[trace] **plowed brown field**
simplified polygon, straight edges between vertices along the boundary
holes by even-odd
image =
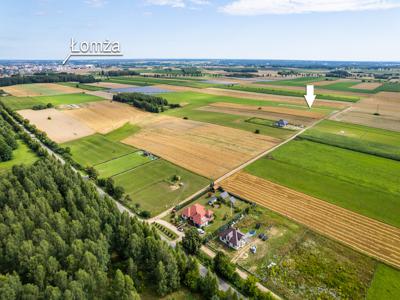
[[[339,241],[355,249],[386,263],[394,266],[400,269],[400,229],[380,222],[342,208],[310,196],[301,193],[271,182],[257,177],[242,171],[228,178],[221,183],[222,187],[231,193],[245,199],[249,200],[266,207],[314,230],[326,236]]]

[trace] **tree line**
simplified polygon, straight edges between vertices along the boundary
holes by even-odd
[[[42,83],[70,82],[72,81],[82,83],[92,83],[97,81],[92,75],[81,75],[69,73],[35,73],[37,74],[23,76],[19,75],[8,77],[0,78],[0,86],[7,86],[19,84]]]
[[[0,161],[6,161],[11,160],[13,156],[12,153],[13,150],[17,149],[18,145],[16,136],[11,125],[0,115]]]
[[[154,113],[158,113],[164,111],[165,107],[174,108],[181,106],[178,104],[168,104],[168,101],[164,98],[158,96],[148,95],[141,93],[134,92],[132,93],[120,93],[113,96],[113,100],[118,102],[127,103],[137,108],[150,112]]]

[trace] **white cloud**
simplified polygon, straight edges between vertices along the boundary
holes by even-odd
[[[350,11],[379,10],[396,8],[400,7],[400,0],[236,0],[220,8],[222,12],[233,15],[254,15],[277,14],[294,14],[318,12],[337,12]]]
[[[179,8],[187,7],[188,4],[197,5],[207,5],[211,3],[207,0],[147,0],[148,5],[149,4],[163,6],[168,6],[172,7]]]
[[[162,6],[169,6],[179,8],[185,7],[185,4],[183,0],[148,0],[146,1],[150,4]]]
[[[85,0],[85,3],[90,6],[93,7],[97,8],[102,7],[108,2],[104,0]]]

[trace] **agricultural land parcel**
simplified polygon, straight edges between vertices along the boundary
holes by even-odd
[[[28,109],[40,104],[45,105],[49,103],[53,104],[53,106],[74,104],[78,104],[83,103],[103,100],[103,98],[93,95],[86,94],[82,93],[77,93],[75,94],[66,94],[50,96],[21,97],[7,96],[9,97],[2,97],[1,100],[4,103],[9,107],[14,110]]]
[[[230,127],[253,132],[258,128],[261,134],[283,139],[290,136],[294,133],[288,130],[277,128],[270,126],[261,126],[247,121],[255,113],[247,114],[241,113],[236,110],[232,112],[220,111],[206,111],[205,108],[219,102],[230,103],[233,105],[248,105],[256,110],[260,107],[264,110],[280,110],[281,112],[290,109],[300,115],[306,111],[305,107],[271,101],[250,99],[235,97],[221,96],[192,92],[176,92],[178,93],[160,94],[171,103],[182,104],[182,108],[166,111],[164,114],[204,122]],[[332,110],[328,108],[313,108],[310,112],[323,115],[330,113]],[[271,114],[264,118],[272,121],[284,118],[284,114]]]
[[[180,86],[184,86],[196,88],[204,88],[216,86],[218,85],[214,84],[208,83],[201,81],[204,79],[185,79],[181,78],[177,79],[176,78],[172,79],[161,78],[147,77],[121,77],[115,77],[111,79],[103,81],[105,82],[109,82],[126,84],[130,84],[142,86],[161,84],[166,84]]]
[[[50,83],[36,83],[32,84],[24,84],[2,87],[5,92],[13,96],[19,97],[42,96],[46,96],[62,94],[82,93],[83,90],[73,87],[58,84]]]
[[[216,178],[226,173],[235,167],[277,144],[279,140],[269,136],[259,135],[236,129],[189,120],[185,120],[162,115],[147,113],[121,103],[103,101],[89,104],[81,108],[63,111],[68,116],[77,120],[97,132],[105,134],[129,122],[142,128],[138,133],[123,140],[123,142],[137,148],[149,151],[191,171],[209,178]]]

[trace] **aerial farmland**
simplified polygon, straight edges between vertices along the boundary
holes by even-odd
[[[400,177],[399,151],[400,135],[396,124],[400,122],[397,99],[400,93],[384,91],[387,83],[313,76],[278,78],[273,81],[247,81],[239,79],[229,82],[229,78],[211,79],[205,70],[201,78],[186,76],[176,78],[131,76],[98,77],[94,83],[22,84],[5,87],[2,104],[11,113],[15,113],[57,145],[57,151],[76,168],[133,214],[156,227],[158,232],[168,240],[176,242],[194,225],[180,217],[182,212],[195,204],[212,212],[211,223],[200,229],[204,253],[213,256],[222,252],[233,265],[241,269],[241,276],[255,276],[262,288],[289,299],[314,298],[329,294],[352,299],[371,298],[387,282],[381,277],[398,278],[400,263],[399,195]],[[234,228],[246,237],[243,248],[234,250],[222,243],[219,237],[226,228]],[[36,159],[21,141],[14,157],[16,163],[32,164]],[[315,84],[317,100],[310,110],[301,96],[306,84]],[[353,276],[351,280],[331,282],[336,269],[341,269],[344,276]],[[143,108],[141,101],[157,101],[161,106]],[[320,277],[308,277],[309,268],[320,268]],[[138,97],[136,102],[120,101],[121,97]],[[6,172],[9,163],[0,163],[1,172]],[[324,261],[314,261],[317,253]]]

